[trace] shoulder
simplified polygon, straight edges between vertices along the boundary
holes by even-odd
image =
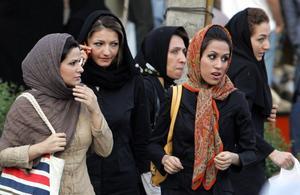
[[[257,71],[256,64],[252,62],[245,60],[240,60],[236,59],[236,60],[233,59],[229,68],[227,74],[230,78],[230,79],[234,80],[238,78],[243,78],[248,79],[250,78],[255,79],[256,76],[258,72]],[[240,57],[235,57],[238,58]]]
[[[238,89],[234,91],[223,101],[217,101],[218,107],[221,109],[231,108],[232,109],[240,109],[244,107],[247,107],[247,101],[244,92],[242,92],[242,91]]]

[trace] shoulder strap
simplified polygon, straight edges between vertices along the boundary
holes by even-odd
[[[26,92],[22,93],[22,94],[18,96],[18,98],[23,97],[24,97],[29,100],[29,101],[35,109],[41,118],[45,123],[49,129],[52,133],[53,134],[55,134],[56,133],[53,127],[46,116],[45,115],[40,106],[33,95],[27,92]]]
[[[169,154],[173,153],[172,152],[172,144],[173,132],[176,119],[180,104],[182,93],[182,85],[178,85],[171,88],[173,89],[172,100],[170,113],[171,121],[170,126],[168,134],[167,143],[164,148],[166,153]]]

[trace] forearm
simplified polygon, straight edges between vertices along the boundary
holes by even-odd
[[[26,168],[31,169],[32,167],[32,162],[33,161],[29,160],[29,150],[30,146],[28,145],[24,145],[26,146],[13,147],[5,149],[0,152],[0,166],[3,167],[15,167]]]
[[[35,159],[43,155],[43,153],[41,149],[42,149],[42,145],[41,147],[40,143],[36,144],[30,146],[28,151],[29,161],[33,161]]]
[[[281,10],[281,6],[279,0],[267,0],[267,2],[269,6],[272,13],[272,15],[276,23],[276,26],[282,28],[283,31],[283,29],[284,23]]]
[[[240,162],[239,155],[236,153],[231,153],[231,160],[232,164],[231,162],[232,165],[240,166]]]
[[[97,109],[96,107],[91,114],[90,112],[91,118],[91,123],[93,128],[96,129],[101,129],[102,126],[106,124],[103,124],[104,123],[103,120],[105,120],[101,111],[99,107],[99,105]],[[104,122],[106,123],[106,121]]]
[[[113,147],[113,138],[112,133],[104,117],[100,111],[99,113],[95,114],[92,117],[92,126],[93,144],[93,148],[97,154],[104,157],[108,156],[111,152]]]

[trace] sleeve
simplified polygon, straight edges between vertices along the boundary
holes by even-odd
[[[270,154],[271,153],[275,150],[274,147],[271,146],[262,136],[257,133],[256,134],[256,143],[257,151],[256,155],[257,157],[257,161],[261,161],[268,157]]]
[[[1,151],[0,154],[0,167],[16,167],[28,169],[31,169],[33,165],[33,161],[30,161],[29,163],[29,155],[28,153],[30,145],[23,145],[25,146],[11,147],[7,148]]]
[[[150,141],[148,148],[149,155],[151,160],[155,165],[157,168],[161,173],[165,173],[163,166],[161,163],[162,158],[165,154],[164,147],[166,145],[169,128],[171,120],[170,115],[171,100],[172,95],[171,88],[166,95],[165,101],[163,101],[162,106],[161,106],[156,127],[151,136]]]
[[[256,154],[255,156],[256,146],[255,131],[251,121],[251,116],[247,102],[244,96],[240,92],[239,108],[237,112],[235,123],[236,123],[237,145],[238,153],[240,161],[240,165],[239,169],[242,167],[246,166],[256,161]]]
[[[246,68],[244,68],[239,72],[238,76],[234,78],[234,85],[243,92],[244,92],[246,99],[248,103],[248,110],[251,112],[254,102],[256,94],[256,87],[259,86],[256,82],[255,76],[252,75],[250,70]],[[257,161],[263,160],[265,158],[275,149],[267,142],[264,139],[255,129],[255,125],[253,120],[251,120],[252,125],[255,131],[256,142],[257,154]]]
[[[154,88],[152,82],[147,79],[142,79],[144,80],[145,94],[146,106],[147,106],[149,121],[149,125],[150,131],[153,128],[152,125],[154,121],[155,109],[154,95],[153,90]]]
[[[111,153],[113,145],[113,138],[112,133],[101,111],[100,116],[101,126],[99,129],[95,129],[93,126],[91,127],[93,138],[93,148],[96,153],[101,156],[106,157]]]
[[[150,135],[149,120],[149,113],[147,109],[146,101],[145,96],[145,91],[143,81],[142,79],[139,75],[135,81],[134,100],[134,109],[133,109],[131,122],[132,126],[132,145],[134,156],[136,163],[137,166],[141,174],[142,173],[147,172],[149,169],[149,162],[147,152],[147,147],[149,140]]]

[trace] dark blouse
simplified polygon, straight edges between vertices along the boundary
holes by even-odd
[[[253,129],[251,123],[251,119],[247,103],[243,94],[237,90],[230,94],[228,98],[223,101],[216,101],[220,113],[219,126],[219,133],[224,145],[224,151],[229,151],[238,153],[240,159],[241,165],[240,167],[233,166],[228,170],[218,172],[217,181],[216,185],[221,186],[223,191],[233,191],[231,184],[227,177],[229,172],[232,170],[238,170],[242,167],[247,165],[255,161],[255,138]],[[173,155],[179,158],[184,168],[184,169],[177,173],[172,175],[168,175],[167,179],[161,184],[162,188],[179,189],[186,191],[187,194],[200,193],[203,191],[203,187],[198,188],[195,192],[192,192],[191,185],[193,171],[194,155],[194,136],[195,114],[197,98],[197,93],[191,92],[184,88],[180,106],[175,124],[173,138]],[[163,165],[161,164],[161,160],[164,155],[163,147],[166,143],[170,120],[171,91],[169,92],[165,102],[162,106],[160,116],[155,130],[152,135],[148,149],[151,159],[158,168],[163,172]]]

